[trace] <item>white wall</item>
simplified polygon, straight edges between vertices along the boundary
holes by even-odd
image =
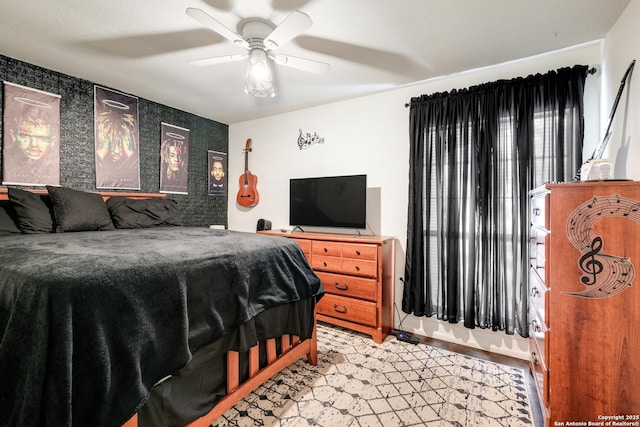
[[[409,141],[409,109],[404,106],[412,97],[466,87],[482,83],[532,74],[577,64],[597,65],[601,58],[601,43],[594,43],[510,63],[430,80],[378,94],[261,119],[231,125],[229,129],[229,178],[230,182],[229,229],[254,231],[259,217],[272,220],[274,229],[288,228],[288,182],[291,177],[301,177],[364,173],[368,174],[368,186],[379,189],[380,206],[367,214],[372,217],[379,216],[379,223],[374,230],[376,234],[395,236],[397,251],[395,298],[397,307],[395,327],[400,327],[398,318],[402,319],[402,330],[525,359],[528,358],[528,341],[518,335],[514,336],[440,322],[436,319],[409,316],[401,312],[402,284],[399,279],[404,273],[404,259],[406,243]],[[253,138],[253,148],[249,160],[249,169],[258,176],[259,205],[249,209],[241,208],[234,203],[233,189],[237,187],[236,181],[244,169],[242,150],[247,138]],[[317,132],[326,141],[302,151],[298,149],[297,141],[299,129],[311,133]]]
[[[605,38],[603,61],[603,91],[601,113],[601,127],[603,134],[606,129],[619,86],[626,70],[633,60],[640,60],[640,24],[640,0],[632,0]],[[636,63],[634,70],[623,92],[616,112],[612,129],[612,135],[605,153],[614,164],[614,178],[640,180],[640,169],[637,164],[640,159],[640,86],[640,64]]]

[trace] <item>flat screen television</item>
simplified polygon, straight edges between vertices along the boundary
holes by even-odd
[[[360,228],[366,228],[366,207],[367,175],[356,175],[290,179],[290,209],[289,213],[290,225],[299,227],[306,226]]]

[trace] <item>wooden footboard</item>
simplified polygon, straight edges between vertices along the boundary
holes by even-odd
[[[267,365],[260,370],[259,363],[260,345],[256,345],[249,350],[249,378],[241,384],[239,380],[240,376],[239,353],[231,350],[227,354],[227,394],[214,406],[210,412],[200,418],[189,423],[186,427],[208,427],[224,413],[274,375],[306,355],[309,363],[313,365],[317,364],[317,332],[314,324],[313,337],[302,341],[297,336],[285,335],[279,338],[282,349],[278,355],[276,339],[270,339],[265,342],[267,358]],[[135,415],[121,427],[138,427],[138,417]]]

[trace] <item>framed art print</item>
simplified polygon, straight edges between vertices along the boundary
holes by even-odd
[[[227,167],[227,154],[215,151],[208,151],[208,195],[227,195],[227,179],[226,175]]]
[[[189,130],[165,123],[161,123],[161,129],[162,139],[160,156],[161,160],[160,177],[160,192],[165,193],[188,194],[188,170],[189,148]]]
[[[138,110],[138,98],[97,86],[94,86],[94,120],[96,175],[96,188],[134,189],[139,191],[140,185]]]
[[[4,103],[3,116],[4,130],[3,134],[2,179],[3,184],[40,186],[60,184],[60,95],[33,89],[8,82],[4,82]]]

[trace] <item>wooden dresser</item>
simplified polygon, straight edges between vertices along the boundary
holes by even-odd
[[[530,350],[530,368],[536,382],[546,426],[567,425],[610,425],[606,421],[640,423],[640,183],[629,181],[609,181],[555,184],[549,184],[531,192],[531,254],[529,314]]]
[[[261,231],[261,233],[282,236],[293,239],[300,245],[312,268],[320,278],[326,293],[316,306],[317,320],[337,325],[371,335],[376,343],[381,343],[393,328],[394,277],[395,239],[391,237],[377,236],[360,236],[318,233],[288,233],[277,231]]]

